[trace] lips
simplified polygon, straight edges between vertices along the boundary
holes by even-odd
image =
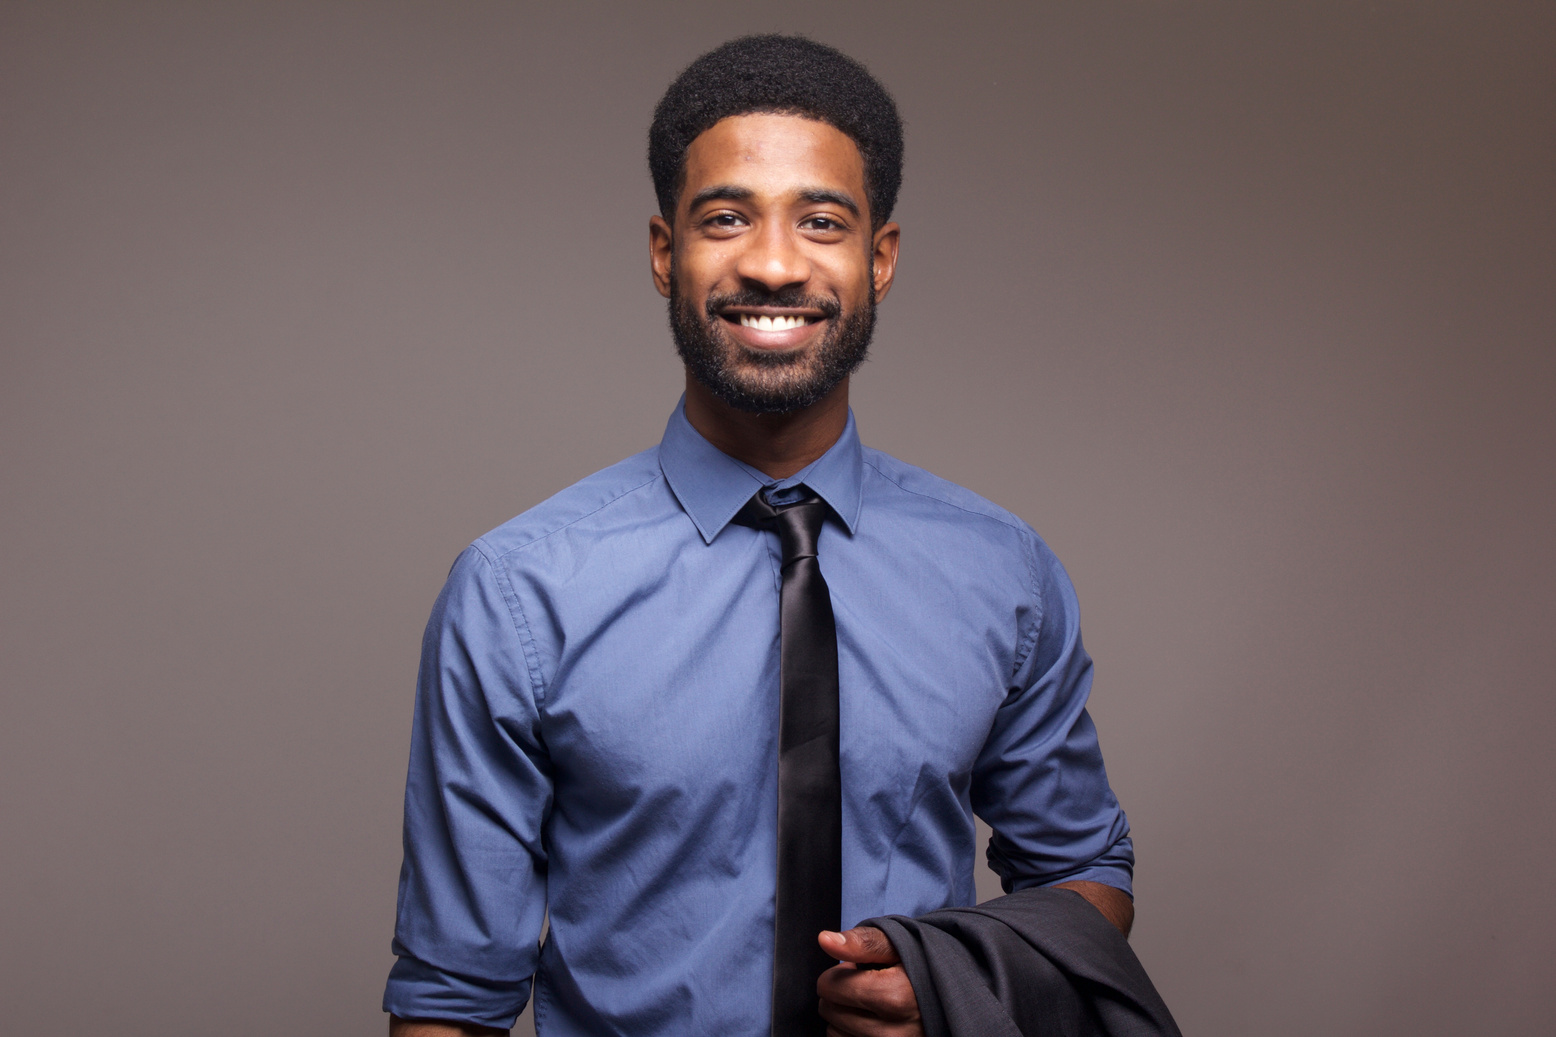
[[[748,348],[759,351],[787,351],[805,346],[821,334],[831,319],[837,316],[841,308],[835,298],[819,294],[808,294],[790,286],[783,290],[768,292],[750,290],[710,296],[706,303],[709,316],[719,319],[728,335]]]

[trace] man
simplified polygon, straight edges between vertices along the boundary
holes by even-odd
[[[1072,589],[1057,561],[1026,524],[969,492],[860,445],[848,405],[848,377],[865,357],[877,305],[892,287],[901,229],[889,220],[901,175],[901,125],[892,100],[860,64],[808,39],[769,36],[738,39],[693,62],[659,102],[650,136],[650,162],[661,212],[650,221],[651,269],[688,375],[661,445],[594,475],[476,541],[454,565],[425,637],[410,766],[394,967],[384,1002],[398,1036],[491,1033],[509,1028],[535,984],[535,1023],[542,1034],[894,1034],[919,1033],[913,989],[879,929],[835,930],[881,914],[913,915],[974,902],[974,812],[994,827],[989,859],[1010,890],[1052,884],[1075,890],[1125,932],[1132,918],[1129,826],[1108,786],[1085,702],[1091,681]],[[812,721],[824,737],[790,735]]]

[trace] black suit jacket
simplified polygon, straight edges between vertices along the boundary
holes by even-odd
[[[1124,937],[1103,915],[1073,891],[1040,888],[1021,891],[975,907],[938,910],[916,919],[899,916],[878,917],[860,924],[881,928],[896,949],[917,997],[926,1037],[1181,1037],[1174,1020]]]

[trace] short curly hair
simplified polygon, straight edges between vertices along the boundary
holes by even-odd
[[[685,155],[693,139],[725,117],[755,113],[793,114],[828,123],[854,140],[864,161],[867,200],[874,230],[885,224],[893,210],[901,180],[903,156],[903,125],[892,97],[862,64],[833,48],[801,36],[766,34],[738,37],[696,59],[672,83],[656,107],[649,133],[648,161],[662,216],[672,222],[685,177]]]

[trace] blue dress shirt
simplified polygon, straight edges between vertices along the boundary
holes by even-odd
[[[1010,889],[1084,878],[1129,890],[1133,857],[1126,819],[1108,785],[1087,703],[1092,667],[1080,641],[1076,595],[1057,560],[1026,523],[968,491],[860,444],[851,414],[843,436],[820,460],[779,482],[713,448],[676,408],[660,445],[591,476],[479,539],[456,560],[424,636],[406,795],[403,865],[386,1009],[402,1016],[511,1026],[535,983],[535,1026],[544,1035],[758,1035],[768,1033],[776,866],[779,538],[729,521],[758,488],[781,504],[809,486],[832,507],[817,548],[836,614],[840,679],[844,923],[974,903],[974,814],[995,829],[989,860]],[[548,907],[549,936],[537,945]]]

